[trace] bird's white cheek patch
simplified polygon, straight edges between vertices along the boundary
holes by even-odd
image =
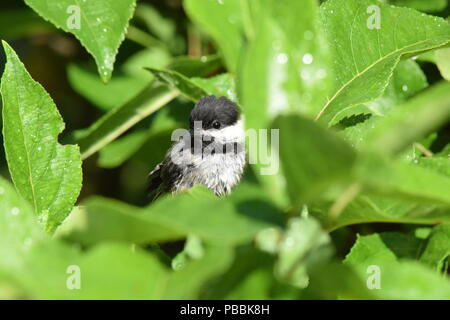
[[[226,127],[222,129],[218,130],[213,130],[205,131],[204,133],[213,137],[214,137],[215,141],[226,143],[227,142],[240,142],[244,141],[244,133],[242,120],[238,120],[234,125]]]

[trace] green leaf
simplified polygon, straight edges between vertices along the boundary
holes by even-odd
[[[415,162],[418,166],[432,170],[444,176],[450,177],[450,162],[447,158],[443,157],[422,157],[418,159]]]
[[[202,97],[208,94],[200,87],[182,74],[175,71],[167,70],[161,70],[154,68],[145,68],[149,71],[154,74],[157,79],[162,83],[167,85],[174,90],[178,90],[185,96],[189,99],[195,102],[201,99]]]
[[[242,47],[243,37],[240,9],[240,0],[214,0],[210,1],[194,0],[186,0],[183,4],[188,15],[191,19],[199,24],[213,39],[217,44],[220,49],[229,71],[235,73],[237,70],[240,53]]]
[[[367,137],[374,128],[378,125],[378,121],[395,109],[400,104],[404,102],[428,86],[426,78],[423,72],[417,63],[409,59],[399,63],[395,69],[389,84],[384,93],[380,98],[350,110],[351,114],[358,108],[365,115],[353,116],[344,119],[338,124],[347,126],[342,132],[346,140],[354,147],[360,149],[364,144]],[[356,123],[347,123],[352,119],[360,121]],[[368,115],[370,112],[372,116]]]
[[[448,272],[444,267],[446,259],[450,256],[450,224],[443,224],[433,228],[429,237],[427,245],[420,258],[420,261],[428,265],[439,272]]]
[[[351,201],[337,218],[329,217],[328,209],[332,204],[327,201],[317,202],[310,206],[311,215],[319,219],[326,230],[331,231],[349,225],[365,223],[375,223],[379,222],[386,223],[391,223],[432,224],[432,225],[445,222],[450,222],[450,210],[448,206],[433,205],[416,203],[403,199],[395,199],[373,195],[364,194]]]
[[[21,298],[25,297],[35,299],[161,299],[165,298],[180,299],[197,297],[200,289],[210,278],[219,274],[228,267],[232,260],[233,255],[230,247],[207,246],[202,258],[189,263],[183,272],[173,273],[159,261],[156,256],[137,248],[133,249],[128,245],[103,243],[84,253],[45,234],[41,229],[30,205],[18,195],[10,184],[0,176],[0,255],[0,293],[5,290],[22,294]],[[81,290],[69,290],[67,284],[73,273],[68,272],[70,266],[79,267]],[[105,269],[104,263],[113,267]]]
[[[356,158],[356,154],[354,150],[336,135],[310,120],[301,117],[296,115],[291,116],[281,116],[275,121],[274,126],[280,129],[280,143],[279,148],[281,161],[284,172],[288,173],[286,177],[289,194],[294,205],[302,203],[323,193],[330,185],[348,180],[348,177]]]
[[[145,209],[139,209],[116,201],[98,198],[92,199],[84,203],[85,208],[78,219],[81,223],[73,223],[74,227],[65,237],[74,241],[89,245],[104,240],[112,240],[143,244],[151,242],[162,242],[182,239],[189,234],[194,234],[211,243],[220,244],[230,244],[243,243],[252,239],[255,234],[261,229],[280,224],[281,217],[275,207],[261,197],[259,191],[241,185],[228,199],[217,199],[206,188],[197,187],[175,197],[169,196],[157,201]],[[207,208],[217,208],[212,211]]]
[[[51,245],[49,236],[45,234],[39,224],[33,209],[28,202],[22,197],[16,191],[4,178],[0,177],[0,254],[3,258],[0,261],[0,273],[3,284],[6,284],[13,288],[18,288],[26,294],[26,297],[35,298],[40,290],[42,296],[48,296],[55,292],[46,291],[48,286],[54,284],[53,279],[59,274],[61,277],[61,287],[65,286],[65,268],[60,269],[64,271],[58,273],[58,270],[53,269],[53,266],[58,265],[62,257],[57,255],[63,253],[57,245]],[[47,268],[43,268],[41,264],[46,264]]]
[[[223,96],[226,97],[232,101],[237,102],[236,84],[235,77],[230,74],[221,74],[216,76],[208,78],[191,78],[191,81],[196,84],[208,93],[206,94],[213,95],[219,97]]]
[[[308,265],[315,263],[326,258],[330,255],[331,251],[329,247],[330,239],[328,234],[323,231],[319,223],[314,218],[291,218],[288,223],[288,227],[284,235],[280,241],[278,251],[278,259],[275,265],[275,274],[282,279],[290,283],[299,288],[304,288],[308,286],[309,282],[309,278],[307,272]],[[327,250],[325,254],[322,251]]]
[[[258,250],[251,245],[247,245],[236,248],[235,258],[233,263],[227,271],[218,279],[214,283],[201,297],[201,299],[210,299],[214,300],[221,299],[270,299],[274,290],[271,290],[275,284],[278,284],[273,274],[273,267],[274,257]]]
[[[196,102],[206,95],[224,96],[234,101],[237,101],[236,87],[234,77],[229,74],[223,74],[208,78],[201,78],[195,77],[190,79],[178,72],[169,70],[161,70],[153,68],[145,68],[154,74],[160,82],[167,84],[171,88],[179,90],[182,94],[192,101]]]
[[[389,0],[389,2],[395,5],[400,6],[404,6],[416,9],[421,11],[428,12],[437,12],[442,10],[446,8],[447,4],[447,0],[429,0],[425,1],[421,0]]]
[[[3,258],[0,261],[0,270],[7,272],[9,268],[18,268],[22,263],[22,257],[26,255],[28,247],[34,242],[45,237],[37,222],[37,219],[32,208],[26,200],[24,200],[4,178],[0,176],[0,233],[1,237],[0,246],[0,253]]]
[[[450,81],[450,48],[445,48],[443,49],[438,50],[435,52],[436,62],[437,66],[442,76],[445,80]]]
[[[421,202],[433,204],[450,205],[450,178],[440,174],[432,170],[425,168],[403,161],[388,161],[381,157],[371,156],[360,159],[357,175],[369,191],[388,196],[396,196],[402,198],[409,199],[414,202]]]
[[[148,130],[144,129],[140,129],[130,133],[111,142],[101,149],[100,149],[98,161],[98,165],[103,168],[113,168],[118,166],[122,164],[140,149],[149,138]]]
[[[310,272],[310,285],[305,291],[306,299],[324,299],[328,300],[333,299],[373,300],[377,297],[373,294],[373,290],[368,290],[364,276],[361,277],[355,270],[349,266],[342,264],[342,262],[332,262],[325,265],[321,265],[317,268],[312,269]]]
[[[32,268],[24,266],[20,271],[24,274],[18,279],[25,286],[35,299],[156,299],[161,298],[169,275],[169,269],[162,265],[158,258],[140,249],[133,250],[128,246],[121,244],[103,244],[84,254],[58,242],[49,242],[44,245],[36,245],[25,260],[24,264],[32,265]],[[70,265],[79,270],[80,280],[80,290],[69,290],[68,285],[75,274],[70,270]],[[103,268],[103,263],[109,264],[111,268]],[[117,261],[122,261],[118,265]]]
[[[277,115],[286,111],[310,114],[314,114],[325,99],[331,75],[328,66],[328,50],[322,34],[318,24],[318,2],[314,0],[292,2],[288,4],[280,1],[271,0],[266,2],[244,1],[243,13],[247,11],[247,26],[248,44],[240,62],[241,68],[240,77],[237,82],[239,86],[239,98],[245,118],[245,124],[247,128],[258,129],[266,129]],[[285,180],[280,169],[276,174],[268,175],[258,175],[258,180],[277,203],[287,205],[288,201]],[[258,163],[253,168],[258,171],[264,170],[263,164]]]
[[[379,298],[384,299],[450,299],[450,282],[448,278],[444,278],[416,262],[406,259],[399,259],[396,253],[400,252],[403,253],[409,249],[401,248],[406,245],[413,246],[410,244],[406,244],[404,239],[396,238],[391,236],[391,239],[386,240],[382,234],[375,234],[368,236],[360,236],[349,254],[344,261],[347,265],[354,266],[362,278],[366,279],[369,284],[370,278],[374,273],[370,271],[369,266],[375,266],[379,268],[380,284],[380,289],[371,291]]]
[[[240,82],[240,99],[248,128],[266,128],[272,119],[284,111],[292,111],[312,115],[318,113],[320,106],[324,103],[332,79],[326,42],[318,24],[318,5],[316,0],[298,1],[287,3],[271,0],[264,5],[259,3],[260,8],[253,8],[255,12],[251,17],[254,30],[254,37],[250,39],[247,49],[241,61],[242,67]],[[249,1],[249,6],[257,6],[258,2]]]
[[[411,59],[408,59],[400,62],[394,70],[394,71],[387,87],[383,95],[375,100],[368,102],[363,105],[365,108],[364,112],[371,113],[377,116],[383,116],[389,113],[399,104],[406,101],[427,87],[429,86],[425,75],[419,65]],[[363,108],[362,107],[354,107],[356,108]]]
[[[145,67],[163,67],[167,65],[170,60],[170,56],[165,50],[154,48],[139,51],[128,59],[120,68],[122,72],[118,73],[106,84],[98,78],[95,71],[75,64],[70,64],[67,69],[68,78],[71,85],[76,91],[96,106],[106,111],[122,105],[127,102],[146,87],[154,78],[154,77],[143,69]]]
[[[329,0],[321,6],[321,19],[327,33],[333,54],[333,69],[337,79],[328,101],[315,118],[331,125],[340,120],[341,113],[361,104],[377,98],[382,95],[388,83],[394,69],[401,57],[406,55],[411,56],[429,50],[441,47],[450,41],[450,26],[444,19],[425,15],[410,9],[390,6],[371,0]],[[376,11],[368,11],[369,7],[375,5],[379,8],[380,16],[380,27],[367,28],[376,20]]]
[[[270,299],[291,299],[298,300],[301,291],[297,288],[279,281],[274,275],[273,269],[274,267],[275,257],[258,250],[251,244],[237,247],[235,251],[235,258],[232,264],[226,272],[216,279],[200,297],[200,299],[204,299],[215,300],[219,299],[223,300]]]
[[[130,248],[120,244],[111,244],[109,245],[102,245],[94,249],[80,259],[79,265],[82,277],[81,290],[72,290],[71,299],[156,299],[161,298],[161,293],[165,290],[170,271],[158,261],[157,257],[148,254],[141,249],[137,249],[134,253]],[[105,272],[104,268],[99,268],[99,262],[112,266]],[[116,262],[121,260],[121,264]]]
[[[362,261],[370,259],[388,262],[395,262],[401,259],[417,260],[420,256],[423,250],[424,240],[417,238],[412,235],[409,235],[397,232],[385,232],[368,236],[359,236],[354,247],[346,259],[351,260],[353,254],[358,254],[358,259]],[[364,252],[360,249],[364,247]],[[381,244],[383,249],[380,250]]]
[[[424,137],[438,128],[443,124],[450,119],[450,83],[443,82],[435,85],[426,91],[403,104],[397,107],[387,116],[379,120],[376,126],[369,133],[363,143],[363,148],[368,150],[381,152],[389,154],[396,153],[401,151],[412,143]]]
[[[172,60],[170,53],[163,49],[155,47],[156,48],[150,48],[139,51],[127,59],[121,67],[124,73],[131,77],[137,78],[148,83],[155,78],[144,69],[146,67],[162,68],[167,66]]]
[[[175,57],[172,61],[167,67],[170,70],[176,71],[188,77],[201,76],[206,76],[217,70],[221,65],[220,58],[216,55],[210,55],[208,56],[203,56],[198,59],[187,56],[183,56]]]
[[[149,128],[139,128],[113,141],[100,150],[100,154],[98,160],[98,165],[104,168],[111,168],[119,166],[142,149],[148,144],[151,146],[150,154],[152,158],[156,158],[154,162],[148,165],[157,164],[162,159],[158,158],[159,154],[155,149],[160,149],[165,153],[171,141],[171,134],[174,130],[183,126],[181,119],[187,121],[188,117],[187,113],[189,112],[185,105],[175,105],[173,106],[169,104],[167,107],[162,109],[157,112],[152,120]],[[165,139],[165,143],[161,143],[159,139]]]
[[[20,291],[25,294],[25,297],[31,298],[35,297],[36,289],[36,282],[42,281],[41,289],[46,294],[45,285],[50,281],[47,273],[36,274],[35,272],[40,269],[33,256],[36,248],[41,247],[43,243],[48,243],[48,238],[39,225],[33,209],[27,201],[21,197],[13,187],[2,177],[0,178],[0,254],[3,258],[0,261],[0,286],[7,286],[10,291]],[[50,254],[40,258],[40,262],[47,261],[53,261],[49,258]],[[34,278],[37,274],[40,278]]]
[[[119,241],[140,244],[145,244],[150,242],[159,241],[177,240],[182,239],[186,232],[168,224],[165,220],[153,215],[144,214],[143,210],[112,199],[93,197],[83,202],[81,209],[71,214],[69,222],[70,226],[61,236],[73,242],[77,242],[86,245],[91,245],[103,241]]]
[[[72,87],[80,94],[96,106],[105,111],[107,111],[122,105],[128,101],[149,84],[147,83],[135,78],[124,76],[116,76],[106,84],[101,81],[93,72],[74,64],[70,64],[67,69],[68,79]]]
[[[440,49],[433,51],[429,51],[425,52],[413,57],[416,61],[421,62],[427,62],[436,64],[436,56],[435,54]]]
[[[156,36],[158,39],[156,43],[159,45],[167,47],[175,54],[180,54],[186,51],[186,46],[184,37],[179,33],[177,31],[177,20],[172,17],[162,10],[160,11],[153,6],[142,2],[137,5],[135,16],[135,19],[140,20],[144,23],[151,34]]]
[[[162,107],[178,95],[178,91],[163,86],[149,85],[135,97],[123,105],[116,108],[107,113],[82,133],[78,140],[81,151],[82,159],[86,159],[93,154],[118,137],[134,125]]]
[[[32,79],[12,48],[6,42],[2,42],[7,56],[7,63],[2,79],[1,90],[3,102],[3,126],[4,144],[10,173],[16,187],[21,195],[31,203],[35,212],[43,222],[48,233],[54,231],[70,212],[79,194],[81,187],[82,175],[80,155],[78,147],[73,145],[61,146],[57,140],[58,136],[64,128],[64,123],[54,103],[43,87]]]
[[[420,163],[411,163],[401,160],[387,161],[389,160],[376,156],[361,155],[356,165],[353,177],[360,187],[359,191],[362,195],[351,201],[338,217],[331,217],[327,209],[332,205],[326,201],[319,202],[310,207],[313,215],[320,220],[326,229],[331,230],[350,224],[376,222],[431,224],[450,222],[450,211],[448,194],[450,194],[450,179],[440,166],[445,166],[445,160],[434,163],[429,161],[426,165]]]
[[[28,5],[46,20],[49,21],[59,28],[74,35],[94,58],[98,67],[99,74],[104,82],[108,81],[112,73],[115,60],[118,49],[125,36],[129,21],[133,15],[136,0],[108,1],[109,0],[87,1],[82,1],[62,0],[50,3],[46,0],[25,0],[25,3]],[[76,22],[79,18],[79,24]]]
[[[232,248],[228,246],[218,245],[213,245],[209,244],[206,248],[203,257],[197,260],[192,260],[181,270],[172,274],[167,283],[166,291],[162,297],[162,299],[188,299],[199,298],[199,295],[206,290],[200,290],[205,287],[205,283],[209,280],[213,279],[224,273],[233,261],[234,254]]]

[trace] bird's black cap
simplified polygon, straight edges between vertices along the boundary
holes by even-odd
[[[208,96],[201,99],[196,105],[192,111],[189,119],[190,123],[190,128],[193,129],[194,121],[201,121],[203,129],[210,129],[214,121],[219,121],[222,127],[226,127],[232,125],[236,123],[239,117],[239,110],[235,103],[234,103],[225,97]]]

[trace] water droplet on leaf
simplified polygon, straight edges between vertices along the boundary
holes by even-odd
[[[289,59],[288,55],[284,53],[281,53],[276,56],[276,60],[278,64],[285,64],[287,63]]]
[[[12,215],[16,216],[20,213],[20,209],[16,207],[13,207],[10,212]]]
[[[303,63],[308,65],[312,63],[314,58],[313,57],[310,53],[306,53],[303,57],[302,59]]]

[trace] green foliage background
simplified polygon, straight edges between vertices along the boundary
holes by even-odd
[[[163,1],[109,0],[27,0],[2,2],[0,9],[0,37],[4,48],[0,54],[3,146],[0,157],[0,299],[450,299],[448,268],[450,252],[450,43],[449,7],[446,0],[330,0],[326,1],[232,0],[169,0]],[[280,129],[280,171],[273,175],[261,175],[262,164],[248,166],[242,182],[230,196],[219,199],[201,186],[175,196],[167,196],[149,205],[145,196],[146,174],[165,156],[173,129],[186,126],[191,108],[201,97],[210,94],[229,97],[240,105],[247,128]],[[77,3],[82,19],[79,30],[68,27],[67,19],[74,13],[67,8]],[[71,290],[73,266],[80,267],[81,289]],[[380,28],[367,27],[378,7],[380,14]]]

